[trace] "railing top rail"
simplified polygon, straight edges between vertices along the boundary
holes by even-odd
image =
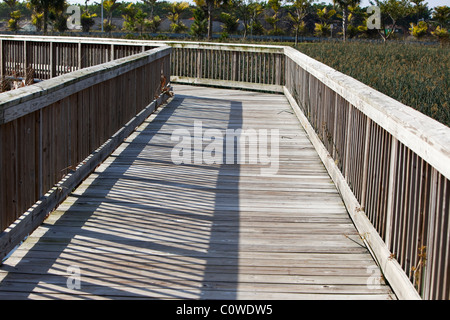
[[[206,49],[232,51],[247,51],[266,52],[283,53],[284,46],[270,45],[248,44],[216,43],[206,42],[184,41],[147,40],[120,39],[106,38],[74,37],[58,37],[54,38],[42,36],[16,35],[0,35],[0,39],[5,40],[37,41],[49,42],[72,43],[101,44],[151,46],[162,46],[167,45],[178,48]]]
[[[142,40],[122,39],[102,38],[80,37],[61,36],[55,37],[41,36],[19,35],[0,35],[0,40],[13,40],[41,42],[73,43],[100,44],[105,44],[112,45],[110,44],[124,45],[134,45],[165,46],[164,42],[160,41],[148,41]]]
[[[178,48],[201,49],[221,50],[228,51],[235,51],[258,52],[264,52],[279,53],[283,54],[285,46],[269,45],[247,44],[218,43],[199,42],[183,41],[165,41],[164,43],[173,47]]]
[[[101,82],[107,80],[151,62],[165,56],[169,55],[172,49],[168,46],[163,46],[154,49],[115,60],[98,65],[78,70],[65,74],[34,84],[14,90],[0,93],[0,124],[8,122],[35,111],[57,101],[66,95],[74,93]]]
[[[336,70],[290,47],[285,47],[285,55],[337,93],[387,131],[394,137],[417,154],[436,169],[449,180],[450,178],[450,167],[449,163],[450,157],[450,128],[414,109],[364,84],[359,81]]]

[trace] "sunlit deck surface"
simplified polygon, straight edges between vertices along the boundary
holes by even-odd
[[[385,282],[375,286],[372,281],[376,264],[360,238],[332,181],[286,99],[283,95],[179,85],[174,85],[175,97],[146,121],[88,178],[45,221],[0,267],[0,299],[212,299],[396,299],[390,288]],[[261,176],[261,168],[269,168],[267,164],[174,164],[171,157],[173,147],[180,142],[171,139],[174,129],[187,129],[193,134],[195,121],[201,121],[203,130],[210,129],[268,129],[270,143],[270,129],[279,129],[279,169],[273,176]],[[80,288],[71,288],[73,272],[80,270]]]

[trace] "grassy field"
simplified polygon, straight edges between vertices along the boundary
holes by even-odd
[[[324,42],[322,43],[302,43],[297,46],[298,50],[327,65],[360,81],[385,94],[405,104],[414,108],[450,127],[450,46],[443,47],[428,45],[388,43],[384,45],[375,43],[360,43]]]

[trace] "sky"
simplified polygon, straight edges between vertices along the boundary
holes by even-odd
[[[428,7],[432,8],[436,6],[439,6],[450,5],[450,0],[425,0],[425,3],[428,3]],[[77,3],[84,4],[86,0],[68,0],[69,3]],[[369,5],[369,0],[362,0],[361,2],[361,6],[364,7]],[[317,0],[316,3],[324,2],[327,3],[332,3],[332,0]],[[87,3],[91,4],[95,2],[101,3],[101,0],[91,0]],[[141,0],[124,0],[120,1],[118,2],[124,2],[122,1],[129,2],[137,2]],[[195,3],[191,0],[176,0],[178,1],[186,1],[190,3]],[[174,2],[175,0],[165,0],[170,2]]]

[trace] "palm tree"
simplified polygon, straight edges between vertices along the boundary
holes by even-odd
[[[10,13],[10,18],[8,21],[8,29],[11,31],[18,31],[20,28],[19,23],[20,17],[21,19],[21,14],[20,10],[16,10]]]
[[[432,22],[437,25],[435,30],[430,33],[439,40],[442,46],[450,37],[450,35],[446,27],[450,25],[450,6],[438,6],[434,8],[432,15]]]
[[[203,38],[206,33],[207,35],[207,20],[205,11],[200,7],[196,7],[193,11],[194,22],[191,26],[190,32],[191,36],[195,37],[196,38]]]
[[[144,3],[150,7],[150,15],[149,19],[152,20],[153,18],[154,13],[154,9],[156,5],[156,2],[159,0],[142,0]]]
[[[117,0],[104,0],[103,3],[104,10],[106,11],[107,15],[107,19],[108,23],[112,23],[112,19],[113,11],[120,6],[120,3],[117,3]]]
[[[206,13],[208,22],[207,33],[207,38],[209,41],[212,37],[213,16],[213,10],[218,7],[223,5],[227,5],[231,0],[194,0],[194,1],[197,6],[197,7],[202,8]]]
[[[172,22],[171,27],[172,31],[177,33],[180,32],[187,30],[187,27],[181,21],[181,17],[180,17],[183,11],[187,9],[190,5],[186,2],[173,2],[170,6],[170,10],[168,15],[168,19]]]
[[[41,12],[43,15],[43,29],[44,33],[47,33],[48,17],[49,13],[51,9],[57,10],[61,10],[63,9],[65,4],[65,0],[29,0],[29,4],[34,11],[37,12]]]
[[[243,38],[245,39],[247,35],[247,31],[249,28],[249,23],[251,15],[250,4],[252,0],[231,0],[231,4],[232,6],[236,11],[239,18],[242,22],[244,26],[244,31]]]
[[[439,25],[440,28],[446,28],[449,24],[450,26],[450,7],[448,6],[438,6],[434,8],[432,15],[432,20]]]
[[[341,8],[342,12],[342,27],[343,41],[345,42],[347,37],[347,33],[348,15],[349,7],[355,7],[359,5],[360,4],[360,0],[333,0],[334,4]]]
[[[290,19],[294,24],[295,36],[295,45],[297,45],[298,41],[298,36],[299,32],[303,29],[305,29],[305,22],[303,21],[308,12],[307,11],[314,0],[290,0],[288,1],[293,3],[294,13],[295,14],[293,14],[289,12],[288,15]]]
[[[333,9],[329,10],[325,7],[322,9],[317,9],[317,13],[316,11],[318,17],[321,22],[319,23],[315,23],[315,35],[321,37],[326,36],[329,34],[330,30],[330,22],[337,11]]]
[[[124,20],[123,25],[123,30],[130,31],[136,31],[135,22],[136,24],[136,19],[137,9],[133,3],[129,3],[126,7],[122,7],[121,10],[123,14],[122,16]]]
[[[255,1],[255,2],[250,3],[250,14],[251,12],[250,19],[250,33],[251,37],[255,33],[255,31],[259,34],[263,34],[263,28],[261,24],[258,20],[258,16],[262,13],[264,8],[263,7],[261,3]]]
[[[397,24],[399,20],[406,17],[412,12],[412,8],[410,0],[375,0],[377,5],[379,6],[382,14],[386,15],[390,18],[391,22],[391,26],[390,31],[386,31],[386,29],[382,30],[377,30],[385,43],[387,39],[388,39],[394,34],[397,27]]]
[[[266,22],[270,24],[272,26],[272,30],[269,31],[269,34],[277,35],[281,35],[283,31],[277,26],[278,22],[280,21],[280,17],[281,13],[280,14],[281,4],[282,6],[281,0],[268,0],[268,6],[272,9],[273,13],[273,15],[267,14],[265,18]]]
[[[82,31],[85,32],[89,32],[91,27],[94,26],[95,23],[94,18],[98,16],[95,13],[91,14],[90,15],[89,11],[84,11],[82,15],[81,16],[81,21]]]
[[[103,1],[103,7],[106,12],[107,15],[106,24],[105,23],[103,20],[102,23],[105,27],[105,31],[111,32],[114,28],[114,26],[112,23],[112,17],[114,10],[120,6],[120,3],[117,3],[117,0],[107,0]]]
[[[19,23],[18,23],[21,17],[21,13],[20,10],[14,10],[17,4],[18,4],[18,0],[4,0],[5,4],[9,7],[9,11],[10,18],[8,21],[8,29],[12,31],[17,31],[19,28]]]
[[[10,15],[13,12],[16,6],[19,2],[18,0],[4,0],[4,2],[10,9]]]

